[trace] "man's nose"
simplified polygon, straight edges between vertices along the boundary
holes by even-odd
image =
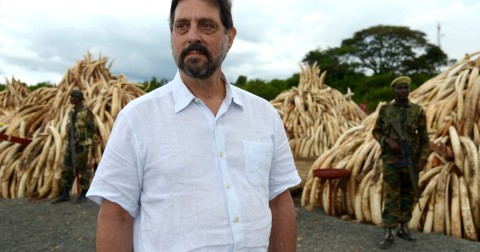
[[[199,43],[201,40],[201,35],[200,31],[197,26],[192,26],[189,30],[187,36],[187,42],[191,44],[195,43]]]

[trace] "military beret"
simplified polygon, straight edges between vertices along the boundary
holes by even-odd
[[[73,90],[70,94],[71,96],[79,98],[83,100],[84,99],[83,92],[79,90]]]
[[[402,76],[395,78],[391,83],[391,87],[394,87],[399,84],[406,84],[410,85],[411,83],[411,79],[407,76]]]

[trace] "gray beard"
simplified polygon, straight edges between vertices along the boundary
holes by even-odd
[[[208,78],[214,74],[221,65],[226,56],[228,49],[228,37],[224,43],[221,55],[217,58],[212,58],[211,53],[203,46],[198,44],[196,45],[192,45],[188,47],[182,51],[178,58],[175,58],[178,68],[188,76],[194,78],[200,79],[204,79]],[[198,60],[196,59],[192,59],[188,61],[185,60],[187,53],[192,50],[198,50],[202,52],[207,59],[207,63],[199,65]]]
[[[184,59],[181,59],[178,65],[179,69],[184,72],[187,76],[194,78],[203,79],[205,79],[213,75],[213,74],[219,67],[224,59],[220,59],[212,60],[211,57],[207,57],[207,61],[205,64],[199,65],[198,64],[198,60],[196,59],[189,60],[187,63]]]

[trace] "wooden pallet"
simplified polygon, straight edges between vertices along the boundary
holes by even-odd
[[[315,159],[296,159],[295,162],[296,167],[298,172],[301,179],[301,183],[298,185],[290,189],[292,193],[293,192],[301,191],[301,190],[304,186],[309,172],[311,167],[315,161]]]

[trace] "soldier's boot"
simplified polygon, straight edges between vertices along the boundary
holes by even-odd
[[[68,201],[70,200],[69,189],[70,188],[64,187],[62,190],[62,192],[60,196],[51,203],[54,204],[55,204]]]
[[[384,239],[379,243],[379,248],[382,249],[386,249],[391,248],[394,242],[394,237],[392,232],[392,228],[390,227],[385,227],[384,235]]]
[[[408,241],[414,241],[416,240],[409,231],[406,222],[400,222],[399,227],[397,232],[397,236]]]
[[[81,192],[78,197],[75,201],[75,203],[81,203],[86,201],[86,195],[88,190],[84,189],[82,189]]]

